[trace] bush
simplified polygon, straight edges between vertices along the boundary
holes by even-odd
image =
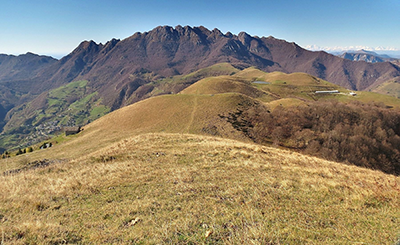
[[[16,155],[20,155],[23,154],[23,151],[19,148],[16,154]]]

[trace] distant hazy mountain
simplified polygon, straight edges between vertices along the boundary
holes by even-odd
[[[395,59],[385,54],[379,54],[375,52],[371,51],[364,50],[360,50],[358,51],[348,51],[338,54],[339,57],[350,60],[357,61],[363,61],[372,63],[383,62],[390,62],[395,60]]]

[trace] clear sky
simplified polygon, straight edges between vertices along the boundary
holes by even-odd
[[[294,42],[303,47],[314,45],[327,48],[356,46],[374,48],[378,47],[391,48],[400,50],[400,0],[251,0],[242,1],[222,0],[199,0],[195,1],[187,0],[164,1],[158,0],[98,0],[0,0],[0,53],[11,54],[22,54],[28,52],[51,55],[60,57],[69,53],[84,40],[92,40],[103,43],[113,38],[123,39],[137,32],[149,31],[159,25],[169,25],[173,27],[177,25],[204,26],[210,29],[218,28],[224,33],[229,31],[235,34],[244,31],[254,36],[272,36]]]

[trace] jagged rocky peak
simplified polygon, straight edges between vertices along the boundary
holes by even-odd
[[[104,45],[102,51],[100,52],[104,53],[108,52],[116,46],[118,42],[119,44],[120,40],[121,39],[117,39],[113,38],[113,39],[109,41]]]
[[[196,28],[193,28],[189,26],[185,26],[183,27],[179,25],[175,27],[175,31],[176,31],[180,38],[184,37],[188,39],[193,39],[193,38],[197,40],[200,38],[198,36],[199,30],[196,30]]]
[[[229,32],[225,33],[225,36],[229,38],[232,38],[233,36],[233,34],[232,33],[228,31]]]
[[[142,36],[148,34],[146,33],[137,32],[135,33],[130,37],[126,39],[140,39]]]
[[[219,38],[224,37],[224,35],[219,29],[215,28],[211,31],[211,32],[209,36],[211,38],[215,40]]]
[[[149,33],[152,33],[160,35],[170,35],[175,33],[175,29],[173,27],[169,26],[159,26],[155,28]]]
[[[273,36],[271,35],[267,37],[261,37],[263,38],[272,40],[276,40],[277,39]]]
[[[173,40],[176,40],[177,37],[176,32],[174,28],[170,26],[158,26],[146,34],[147,38],[151,41],[161,42]]]
[[[212,31],[212,33],[218,34],[219,35],[223,35],[221,31],[217,28],[214,28]]]
[[[221,37],[226,37],[231,38],[235,36],[229,32],[224,35],[220,30],[216,28],[211,31],[203,26],[194,27],[178,25],[174,27],[168,26],[159,26],[148,32],[140,33],[142,32],[137,32],[128,38],[135,40],[143,38],[144,35],[148,41],[153,41],[157,42],[170,41],[178,41],[178,39],[186,40],[190,40],[194,43],[199,44],[203,43],[203,44],[207,43],[209,38],[215,40]]]
[[[109,41],[104,45],[106,46],[110,45],[114,45],[120,41],[120,39],[113,38],[113,39]]]
[[[238,35],[238,40],[245,46],[249,47],[251,44],[252,39],[253,39],[250,35],[245,32],[240,32]]]
[[[80,43],[80,45],[71,53],[79,53],[79,52],[91,50],[95,48],[97,49],[99,46],[103,46],[100,44],[98,44],[92,40],[88,41],[86,40]]]
[[[90,41],[86,41],[82,42],[82,47],[86,49],[89,49],[93,47],[96,47],[102,44],[97,44],[95,41],[91,40]]]
[[[204,26],[200,26],[198,27],[194,27],[193,29],[198,31],[199,32],[203,33],[204,35],[209,36],[211,33],[211,31],[205,27]]]
[[[146,33],[147,37],[149,41],[158,42],[170,41],[187,40],[195,44],[205,43],[207,39],[211,32],[207,29],[203,27],[195,27],[185,26],[183,27],[179,25],[174,28],[169,26],[161,26],[157,27],[148,33]],[[135,34],[132,38],[140,38],[141,34]]]
[[[183,26],[179,25],[175,27],[175,30],[181,35],[190,35],[190,34],[193,30],[190,26],[186,26],[182,27]]]
[[[105,48],[103,49],[112,49],[116,44],[120,42],[120,39],[117,39],[113,38],[113,39],[107,42],[106,43],[103,47]]]

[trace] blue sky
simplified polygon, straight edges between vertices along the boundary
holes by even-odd
[[[123,39],[138,31],[142,32],[150,30],[159,25],[183,25],[198,26],[202,25],[210,29],[218,28],[224,33],[228,31],[236,34],[243,30],[251,35],[264,36],[272,36],[294,42],[303,47],[309,47],[313,45],[326,48],[355,46],[374,48],[378,47],[391,48],[400,50],[400,0],[322,0],[318,1],[304,0],[250,0],[244,1],[212,0],[194,1],[182,0],[170,1],[150,0],[144,1],[130,0],[114,0],[110,1],[96,0],[0,0],[0,53],[13,54],[20,54],[28,52],[51,55],[60,57],[69,53],[83,40],[91,40],[104,43],[113,38]]]

